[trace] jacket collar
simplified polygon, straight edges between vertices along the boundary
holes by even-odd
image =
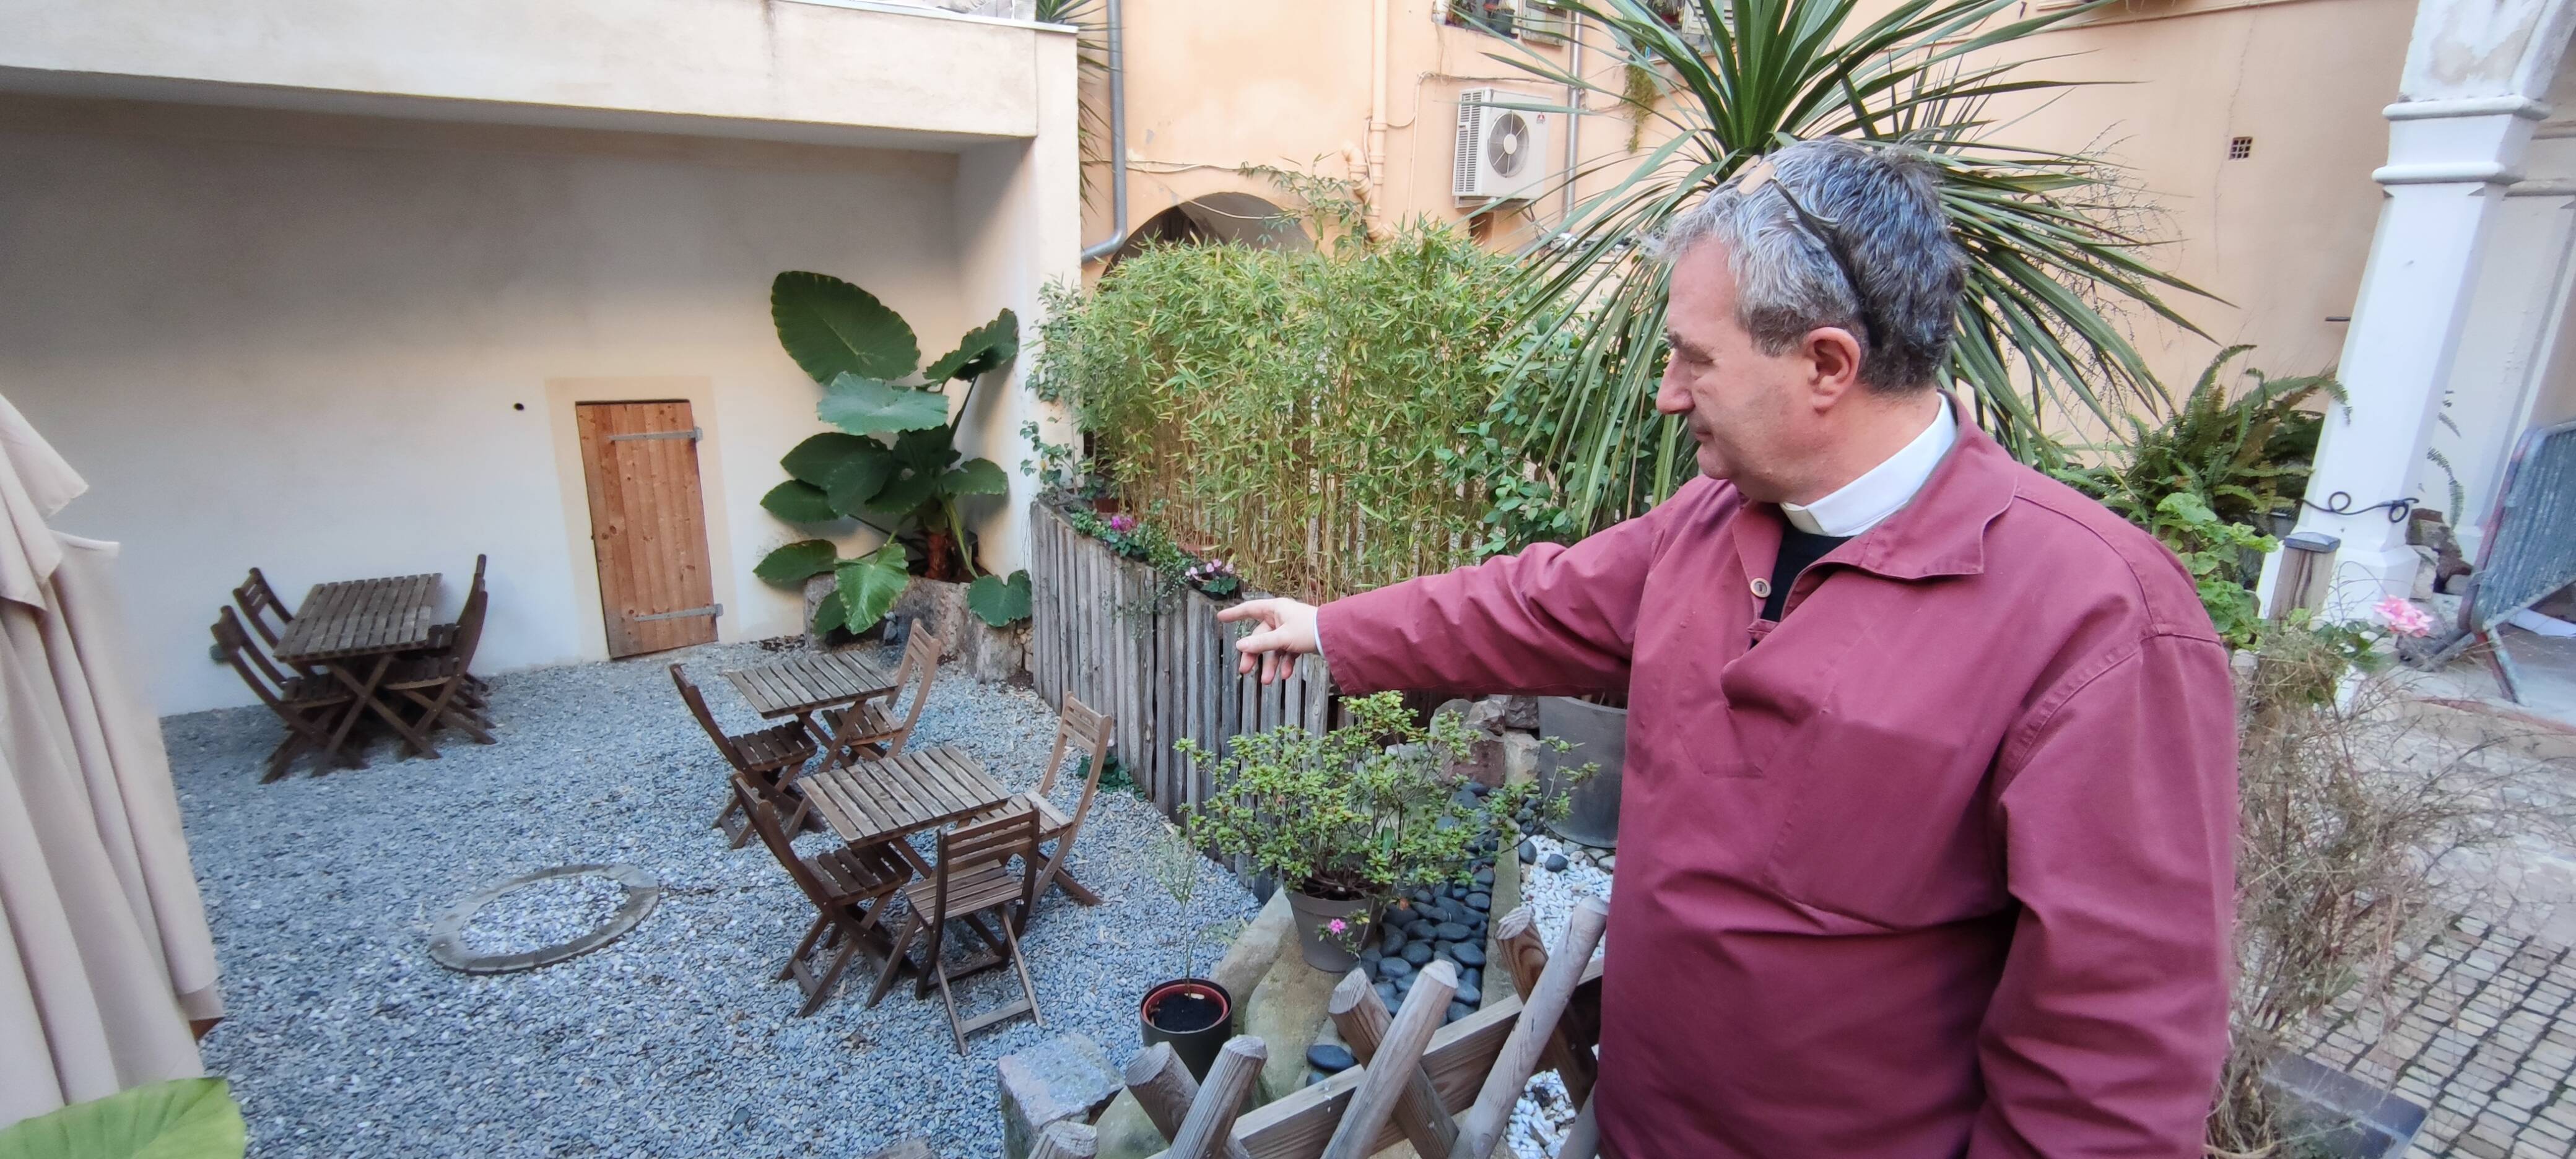
[[[1832,551],[1819,562],[1846,565],[1893,579],[1914,580],[1943,576],[1980,574],[1984,569],[1984,540],[1987,527],[2007,509],[2017,492],[2021,466],[1969,419],[1955,398],[1947,398],[1958,427],[1956,442],[1911,502],[1879,524]],[[1739,560],[1747,577],[1770,577],[1786,523],[1775,504],[1746,504],[1734,524]]]

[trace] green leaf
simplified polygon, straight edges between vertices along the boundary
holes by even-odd
[[[958,456],[953,444],[954,427],[944,426],[907,431],[897,437],[892,454],[896,461],[916,473],[937,474],[954,462]]]
[[[846,627],[846,607],[834,593],[818,601],[809,629],[818,637]]]
[[[195,1078],[153,1083],[23,1120],[0,1132],[0,1159],[238,1159],[246,1153],[246,1129],[238,1107],[228,1095],[228,1083],[222,1078]]]
[[[898,469],[891,458],[880,456],[874,458],[854,461],[836,476],[826,492],[829,505],[838,512],[852,518],[865,518],[890,477]]]
[[[830,382],[844,374],[891,380],[909,374],[919,365],[917,340],[904,320],[866,291],[850,283],[818,273],[788,271],[774,278],[771,296],[773,320],[780,340],[789,355],[817,382]]]
[[[899,543],[889,541],[877,551],[857,560],[841,562],[836,568],[837,592],[844,607],[846,626],[853,632],[863,631],[875,625],[893,605],[910,581],[905,551]]]
[[[948,399],[938,393],[895,385],[876,378],[845,373],[833,379],[825,396],[818,404],[817,413],[821,419],[857,436],[941,427],[947,423]]]
[[[854,457],[881,456],[887,452],[884,444],[874,439],[840,432],[827,432],[812,436],[801,442],[780,460],[780,465],[791,477],[815,486],[828,489],[836,473]]]
[[[760,501],[761,506],[779,519],[793,523],[815,523],[833,521],[843,517],[829,501],[824,491],[806,482],[790,479],[771,489]]]
[[[974,379],[1002,364],[1018,351],[1017,319],[1013,311],[1005,307],[993,320],[965,335],[957,349],[935,361],[924,372],[924,380],[930,383],[942,383],[954,379]]]
[[[768,583],[780,586],[794,586],[813,576],[833,570],[837,552],[830,540],[813,539],[788,544],[769,553],[754,569],[755,576]]]
[[[988,459],[973,459],[958,469],[941,476],[938,485],[939,493],[950,496],[976,494],[1005,494],[1008,490],[1008,476],[998,465]]]
[[[871,522],[888,523],[897,522],[913,514],[922,506],[937,496],[938,476],[925,473],[907,473],[886,484],[866,510]]]
[[[1015,571],[1007,580],[988,574],[977,579],[968,587],[967,602],[969,609],[990,626],[998,628],[1030,618],[1032,611],[1032,593],[1029,573],[1025,570]]]

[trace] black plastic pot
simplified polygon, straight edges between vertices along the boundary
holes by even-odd
[[[1564,697],[1539,697],[1540,735],[1566,741],[1572,747],[1562,754],[1545,747],[1537,754],[1541,781],[1550,795],[1564,794],[1568,800],[1567,814],[1550,826],[1557,836],[1597,849],[1616,849],[1628,711]],[[1557,784],[1559,768],[1578,768],[1588,763],[1600,766],[1589,778],[1569,788]]]
[[[1140,1029],[1144,1046],[1167,1042],[1194,1077],[1202,1080],[1224,1044],[1233,1036],[1234,1008],[1230,994],[1220,985],[1208,979],[1186,978],[1164,982],[1148,989],[1140,1004]]]

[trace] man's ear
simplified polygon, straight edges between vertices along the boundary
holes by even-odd
[[[1831,406],[1850,393],[1861,388],[1859,376],[1862,356],[1861,344],[1855,336],[1845,328],[1827,326],[1810,331],[1803,340],[1802,352],[1810,368],[1811,403],[1820,410]]]

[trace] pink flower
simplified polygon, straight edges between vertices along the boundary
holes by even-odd
[[[1107,522],[1109,527],[1113,532],[1124,533],[1132,532],[1136,527],[1136,521],[1131,517],[1123,514],[1114,516]]]
[[[1336,918],[1330,921],[1327,927],[1331,933],[1338,934],[1346,932],[1348,927],[1344,920]]]
[[[2430,635],[2433,628],[2432,617],[2404,598],[2392,595],[2379,602],[2374,609],[2394,633],[2405,636],[2422,637]]]

